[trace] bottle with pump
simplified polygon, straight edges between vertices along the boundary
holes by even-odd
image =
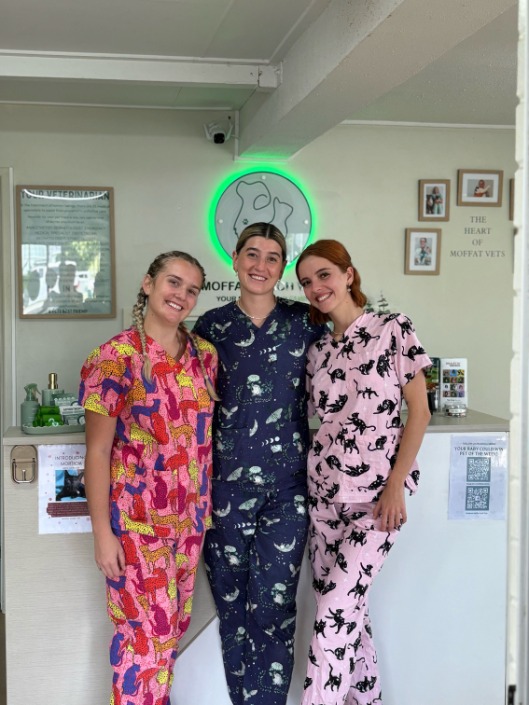
[[[39,407],[39,403],[37,398],[38,390],[38,385],[35,383],[30,383],[24,387],[26,394],[25,400],[21,404],[21,425],[30,426],[32,425]]]
[[[56,372],[51,372],[48,376],[48,389],[42,389],[42,402],[43,406],[53,406],[55,397],[64,394],[64,390],[58,389],[58,376]]]

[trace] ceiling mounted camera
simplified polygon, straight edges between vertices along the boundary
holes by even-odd
[[[215,144],[223,144],[232,137],[233,127],[230,115],[224,120],[209,123],[204,125],[205,134],[207,139]]]

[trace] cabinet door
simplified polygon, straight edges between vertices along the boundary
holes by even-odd
[[[7,702],[11,705],[27,705],[36,699],[42,703],[67,703],[71,705],[91,705],[108,702],[110,697],[111,673],[108,663],[108,646],[112,631],[106,612],[105,584],[93,561],[92,534],[66,534],[38,535],[38,481],[16,484],[9,473],[11,448],[7,446],[4,450],[4,543],[2,547],[5,580]]]

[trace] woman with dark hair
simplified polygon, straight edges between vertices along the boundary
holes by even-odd
[[[306,350],[323,332],[323,327],[310,323],[306,304],[276,297],[273,291],[286,266],[286,242],[281,232],[271,224],[257,223],[244,229],[239,238],[233,256],[233,266],[241,286],[238,300],[208,312],[199,318],[194,330],[215,345],[219,355],[218,392],[222,402],[216,406],[214,424],[213,526],[207,533],[205,551],[206,566],[217,610],[227,684],[233,705],[285,705],[292,671],[297,585],[307,534],[306,489],[306,458],[309,443],[305,383]]]
[[[131,705],[158,704],[168,705],[174,663],[180,640],[189,625],[196,570],[206,529],[210,525],[211,425],[217,359],[211,344],[188,332],[183,323],[194,307],[204,283],[204,270],[195,258],[176,250],[157,256],[144,277],[133,311],[133,326],[93,350],[82,367],[79,401],[85,408],[87,450],[85,464],[86,493],[93,529],[96,564],[107,580],[108,613],[115,630],[110,649],[110,660],[114,671],[111,702]]]
[[[310,649],[303,705],[334,705],[345,701],[359,705],[381,702],[381,691],[368,611],[368,592],[406,519],[405,488],[414,493],[419,477],[416,459],[429,418],[424,371],[431,363],[415,334],[411,321],[402,314],[368,313],[363,310],[367,300],[361,289],[361,280],[344,245],[334,240],[321,240],[306,248],[299,257],[296,268],[299,280],[310,303],[311,319],[316,322],[332,321],[333,331],[311,346],[308,355],[307,373],[310,387],[309,412],[317,414],[322,424],[314,436],[308,460],[309,504],[309,553],[312,565],[317,612]],[[401,420],[401,404],[404,397],[408,408],[408,420],[404,427]]]

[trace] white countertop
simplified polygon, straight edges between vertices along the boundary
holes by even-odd
[[[487,432],[509,432],[509,421],[505,419],[486,414],[469,409],[465,417],[451,417],[439,412],[435,412],[432,416],[426,431],[426,433],[464,433]],[[311,429],[319,428],[319,422],[317,418],[313,418],[310,422]],[[406,413],[402,412],[402,418],[405,425],[406,420]]]
[[[469,409],[465,417],[450,417],[438,412],[433,414],[426,433],[459,433],[492,432],[509,432],[509,424],[508,420]],[[18,445],[53,445],[76,444],[85,443],[85,435],[83,431],[72,433],[64,433],[37,435],[25,434],[20,427],[9,427],[3,435],[3,446]],[[318,424],[313,418],[311,422],[311,428],[316,428]],[[403,420],[405,420],[407,415],[403,414]]]
[[[10,427],[5,432],[3,436],[3,446],[20,445],[54,445],[77,444],[85,443],[85,436],[84,431],[64,433],[53,433],[41,435],[27,434],[22,431],[20,427]]]
[[[452,417],[440,412],[435,412],[432,416],[427,429],[426,433],[462,433],[485,432],[509,432],[509,420],[482,413],[481,412],[469,409],[465,417]],[[403,415],[404,424],[406,419],[406,414]]]

